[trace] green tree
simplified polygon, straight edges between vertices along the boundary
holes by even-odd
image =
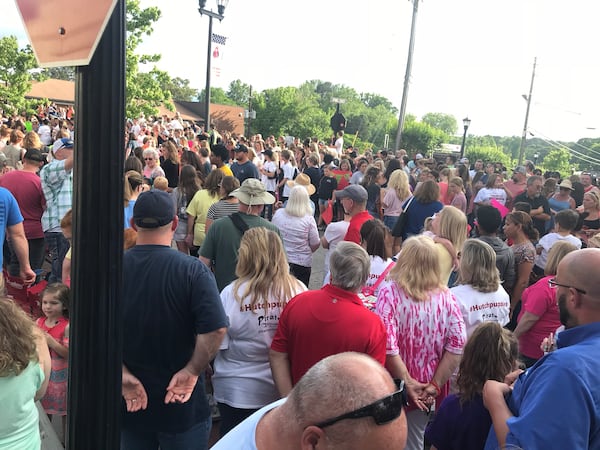
[[[395,115],[398,111],[388,99],[380,95],[375,94],[371,93],[361,93],[360,98],[367,108],[376,108],[381,105],[387,111]]]
[[[182,101],[189,101],[187,102],[195,101],[199,95],[198,91],[190,86],[190,81],[179,77],[175,77],[168,80],[168,82],[162,88],[169,91],[173,100]]]
[[[422,122],[426,123],[432,127],[443,131],[446,135],[451,136],[456,134],[458,128],[456,118],[452,115],[441,113],[426,113],[422,118]]]
[[[45,79],[56,79],[70,81],[75,81],[75,67],[62,66],[58,67],[45,68],[41,71],[39,77]]]
[[[468,144],[466,147],[465,156],[472,162],[480,159],[485,162],[500,162],[508,168],[512,168],[512,161],[510,155],[504,152],[496,146],[483,146],[472,143],[467,140]]]
[[[156,7],[141,8],[139,0],[127,0],[126,10],[127,14],[126,26],[127,30],[126,49],[126,117],[137,117],[142,113],[148,116],[157,114],[157,107],[163,103],[168,109],[175,110],[171,100],[171,94],[168,90],[164,90],[163,86],[171,81],[167,73],[158,69],[154,66],[150,71],[140,72],[140,65],[155,63],[160,60],[160,55],[156,54],[150,55],[136,55],[136,49],[142,41],[144,36],[150,35],[153,30],[153,25],[161,16],[160,10]]]
[[[228,98],[233,101],[235,105],[245,107],[247,108],[252,87],[238,79],[231,82],[228,89],[227,94]]]
[[[444,140],[444,132],[435,128],[426,123],[413,121],[411,122],[405,122],[401,137],[401,147],[405,149],[410,153],[414,153],[418,152],[425,153],[431,150],[438,148]]]
[[[552,150],[545,156],[542,163],[543,168],[548,171],[556,171],[560,173],[564,177],[571,175],[571,168],[569,160],[570,158],[570,153],[565,149],[561,148]]]
[[[210,102],[213,104],[236,106],[235,102],[229,98],[226,92],[221,88],[210,87],[211,98]],[[199,101],[203,103],[205,102],[205,91],[204,89],[200,92]]]
[[[33,106],[32,101],[29,101],[24,98],[25,94],[30,90],[32,78],[31,70],[37,67],[35,57],[31,48],[28,44],[24,49],[19,49],[17,38],[14,36],[8,36],[0,39],[0,107],[6,112],[15,113]]]
[[[323,138],[331,134],[328,117],[318,104],[317,97],[314,93],[307,95],[306,91],[293,87],[283,87],[274,89],[268,89],[253,97],[253,104],[258,117],[253,122],[253,129],[261,132],[265,135],[290,135],[303,137],[314,136]]]

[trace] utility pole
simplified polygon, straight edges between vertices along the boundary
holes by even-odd
[[[534,83],[537,58],[537,56],[534,60],[533,68],[530,87],[529,93],[527,97],[527,103],[526,112],[523,131],[520,146],[519,154],[518,165],[522,165],[523,161],[528,125],[528,119],[529,115],[532,96],[532,92]]]
[[[403,93],[400,109],[398,127],[396,135],[395,150],[400,150],[401,135],[404,123],[408,93],[412,68],[412,63],[414,48],[416,23],[419,0],[412,0],[413,4],[413,11],[408,55],[404,82]]]

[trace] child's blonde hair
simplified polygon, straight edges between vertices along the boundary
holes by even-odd
[[[166,192],[168,189],[168,181],[165,177],[159,176],[154,179],[153,185],[154,189],[155,189]]]
[[[600,248],[600,234],[597,234],[589,238],[587,242],[588,248]]]

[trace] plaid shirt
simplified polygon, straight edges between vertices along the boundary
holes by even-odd
[[[51,232],[60,231],[60,222],[68,210],[72,208],[73,179],[72,170],[67,172],[64,167],[66,160],[53,160],[52,162],[43,167],[40,173],[41,183],[43,192],[46,199],[47,207],[42,216],[41,221],[44,232],[50,231]]]

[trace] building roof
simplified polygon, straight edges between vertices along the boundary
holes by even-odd
[[[75,83],[71,81],[60,80],[56,79],[50,79],[40,82],[34,82],[30,91],[24,96],[27,98],[46,98],[57,103],[70,105],[74,104],[75,90]],[[220,105],[211,103],[211,108],[210,115],[218,130],[236,133],[240,135],[244,133],[244,117],[243,119],[244,108],[238,106]],[[204,122],[204,104],[199,102],[193,102],[173,101],[176,110],[184,120],[198,122]],[[165,114],[169,117],[174,116],[175,112],[169,110],[162,105],[158,107],[160,117]]]
[[[25,98],[46,98],[57,103],[73,105],[74,104],[75,90],[74,82],[56,79],[49,79],[41,82],[34,82],[29,92],[25,94]]]

